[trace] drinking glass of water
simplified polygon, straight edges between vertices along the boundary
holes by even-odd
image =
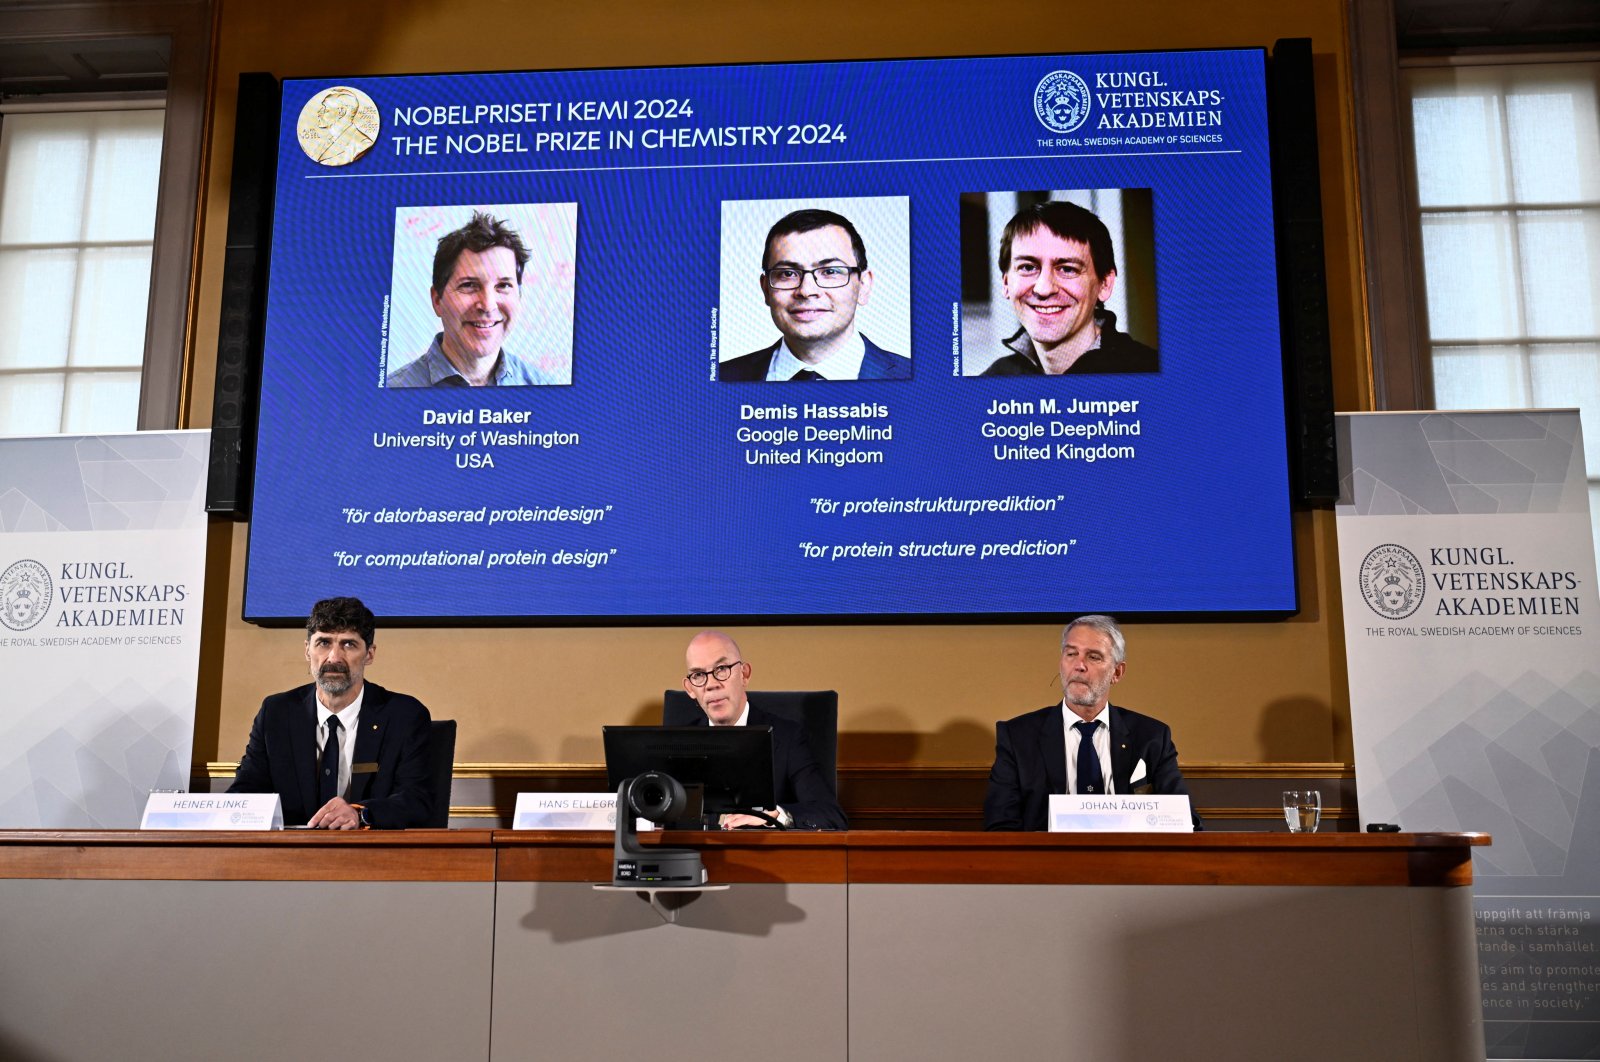
[[[1285,791],[1282,793],[1284,814],[1289,830],[1296,833],[1309,833],[1317,831],[1320,821],[1321,803],[1320,792],[1315,790]]]

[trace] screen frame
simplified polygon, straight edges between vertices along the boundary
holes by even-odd
[[[993,612],[713,613],[595,614],[481,614],[470,616],[409,615],[383,619],[384,626],[398,628],[476,627],[634,627],[748,625],[785,626],[918,625],[1064,623],[1095,610]],[[1304,457],[1295,449],[1297,418],[1291,386],[1297,370],[1290,319],[1279,312],[1279,365],[1284,391],[1283,418],[1285,488],[1282,503],[1290,519],[1288,532],[1289,592],[1293,604],[1283,609],[1115,611],[1122,622],[1145,623],[1227,622],[1277,622],[1297,617],[1302,609],[1302,560],[1293,515],[1319,506],[1296,490]],[[1056,49],[991,55],[952,54],[783,60],[779,62],[745,59],[712,62],[556,67],[521,69],[387,72],[383,73],[301,74],[279,79],[280,92],[286,81],[313,81],[344,77],[420,78],[528,73],[590,73],[761,66],[839,65],[971,59],[1021,59],[1068,54]],[[1280,104],[1273,86],[1273,68],[1285,62],[1271,47],[1251,44],[1148,49],[1103,49],[1069,53],[1083,56],[1166,55],[1222,51],[1260,54],[1267,119],[1263,130],[1274,189],[1287,165],[1276,119]],[[247,533],[241,600],[241,619],[264,628],[292,628],[305,622],[299,615],[252,615],[248,612],[252,521]],[[1278,243],[1272,257],[1280,304],[1288,281],[1282,245],[1286,219],[1276,193],[1272,198],[1272,228]],[[273,236],[257,249],[259,300],[264,318]],[[259,470],[253,459],[263,428],[258,415],[249,443],[252,468],[248,491],[252,500]],[[276,173],[280,119],[270,130],[271,166]],[[265,381],[257,370],[253,397],[258,411]]]

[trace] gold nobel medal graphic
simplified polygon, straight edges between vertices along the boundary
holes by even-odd
[[[309,158],[320,165],[334,167],[347,165],[363,157],[376,143],[381,124],[378,110],[373,100],[361,90],[346,86],[337,86],[316,93],[302,106],[297,125],[297,134],[300,145]]]

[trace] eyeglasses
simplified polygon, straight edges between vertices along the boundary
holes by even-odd
[[[718,665],[708,670],[691,670],[686,677],[688,682],[695,687],[704,687],[710,677],[719,682],[724,682],[729,678],[735,668],[742,666],[742,661],[736,661],[731,663]]]
[[[1062,282],[1076,280],[1089,272],[1085,264],[1071,261],[1060,261],[1053,264],[1052,272],[1055,279]],[[1042,270],[1038,263],[1027,260],[1020,260],[1012,264],[1010,272],[1017,277],[1027,280],[1035,280]]]
[[[862,272],[862,266],[828,265],[808,270],[781,265],[764,270],[764,275],[770,288],[777,290],[788,290],[798,288],[806,275],[811,275],[817,287],[830,289],[843,287],[849,284],[852,274]]]

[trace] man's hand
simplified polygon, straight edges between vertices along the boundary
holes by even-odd
[[[769,824],[763,820],[751,815],[750,814],[725,814],[720,816],[719,823],[721,829],[728,830],[737,829],[741,827],[765,827]]]
[[[308,822],[309,828],[334,829],[359,829],[361,826],[359,810],[340,797],[335,797],[315,813]]]
[[[741,814],[727,814],[720,816],[719,827],[725,830],[737,829],[743,827],[755,827],[762,828],[773,827],[773,823],[752,815],[740,813]],[[782,822],[786,818],[782,808],[777,809],[769,809],[769,813]]]

